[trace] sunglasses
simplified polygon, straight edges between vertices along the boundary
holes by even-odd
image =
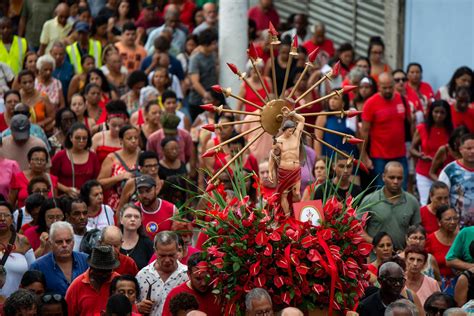
[[[435,306],[427,306],[426,309],[426,315],[428,316],[443,315],[446,309],[434,307]]]
[[[407,80],[407,78],[394,78],[394,81],[398,83],[399,82],[406,82]]]
[[[47,294],[43,296],[42,295],[42,300],[44,303],[48,303],[52,301],[52,300],[56,302],[62,302],[63,299],[62,295],[58,294]]]

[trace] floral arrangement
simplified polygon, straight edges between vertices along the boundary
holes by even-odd
[[[270,293],[273,302],[277,307],[295,306],[308,311],[315,310],[319,307],[328,307],[330,316],[333,311],[346,311],[355,309],[356,305],[368,284],[366,277],[367,266],[366,259],[372,249],[372,245],[364,241],[361,234],[366,217],[359,220],[355,217],[355,210],[352,204],[356,199],[348,197],[343,204],[332,198],[327,199],[323,206],[325,219],[319,227],[281,215],[275,196],[266,201],[251,203],[245,189],[245,180],[239,180],[243,183],[234,184],[234,197],[228,196],[222,184],[212,188],[212,193],[203,195],[207,201],[207,209],[203,211],[193,211],[197,216],[195,222],[208,237],[203,247],[203,261],[199,267],[210,275],[213,292],[225,300],[225,315],[243,314],[245,310],[244,299],[247,292],[256,287],[264,288]],[[254,185],[254,189],[259,189],[257,178],[253,174]]]

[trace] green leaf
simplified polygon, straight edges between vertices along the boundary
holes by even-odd
[[[238,262],[234,262],[233,267],[233,271],[236,272],[240,269],[240,264]]]

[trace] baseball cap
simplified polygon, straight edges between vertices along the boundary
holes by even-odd
[[[27,116],[23,114],[17,114],[12,117],[10,126],[12,134],[13,139],[17,141],[27,140],[29,138],[30,134],[30,122]]]
[[[162,114],[160,119],[164,133],[168,135],[173,134],[177,134],[177,129],[179,124],[181,120],[177,115],[169,113],[166,113]]]
[[[90,29],[88,24],[84,22],[80,21],[75,26],[75,31],[80,32],[84,32],[89,33],[89,31]]]
[[[155,181],[151,176],[147,175],[143,175],[136,179],[136,186],[137,190],[143,187],[150,188],[151,188],[157,185]]]

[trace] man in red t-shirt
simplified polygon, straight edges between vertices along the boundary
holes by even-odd
[[[250,8],[248,12],[248,18],[252,20],[256,23],[256,29],[258,33],[268,28],[271,21],[275,28],[278,28],[280,19],[278,13],[275,9],[273,5],[273,0],[260,0],[258,5]]]
[[[309,53],[313,52],[316,48],[320,47],[320,51],[318,54],[321,59],[327,62],[330,58],[334,57],[335,53],[335,49],[332,40],[325,38],[325,24],[319,23],[315,25],[313,34],[312,39],[307,41],[303,43],[303,46],[307,51]],[[321,58],[321,53],[326,54],[325,58]]]
[[[362,116],[363,123],[361,133],[366,142],[370,141],[370,152],[362,152],[361,156],[367,168],[372,170],[375,176],[383,174],[385,166],[389,161],[397,161],[402,164],[404,171],[404,182],[403,186],[406,190],[406,180],[408,176],[408,170],[406,154],[405,137],[405,119],[410,123],[409,117],[400,95],[394,91],[394,83],[392,75],[387,73],[382,73],[379,77],[379,93],[375,94],[367,100],[364,106]],[[383,186],[382,178],[378,176],[375,182],[376,185]]]
[[[107,245],[113,247],[116,258],[120,261],[120,265],[113,271],[121,275],[130,275],[135,276],[139,271],[135,261],[131,258],[120,253],[120,248],[122,244],[123,240],[122,233],[118,227],[114,226],[107,226],[102,230],[102,234],[100,240],[100,245]]]
[[[164,305],[162,316],[171,316],[170,303],[177,294],[185,292],[193,295],[196,299],[199,305],[199,311],[205,312],[208,315],[222,315],[221,308],[217,297],[212,292],[212,287],[209,286],[210,281],[205,272],[200,270],[197,266],[200,261],[201,263],[201,253],[196,253],[191,255],[187,264],[188,268],[187,272],[189,277],[189,281],[185,282],[171,290],[167,296]]]
[[[176,209],[175,205],[167,201],[161,199],[157,197],[158,193],[155,180],[150,175],[143,175],[136,179],[136,186],[138,194],[138,200],[140,201],[135,204],[142,209],[142,225],[150,239],[154,240],[155,235],[160,231],[171,230],[172,222],[171,217],[176,213]]]

